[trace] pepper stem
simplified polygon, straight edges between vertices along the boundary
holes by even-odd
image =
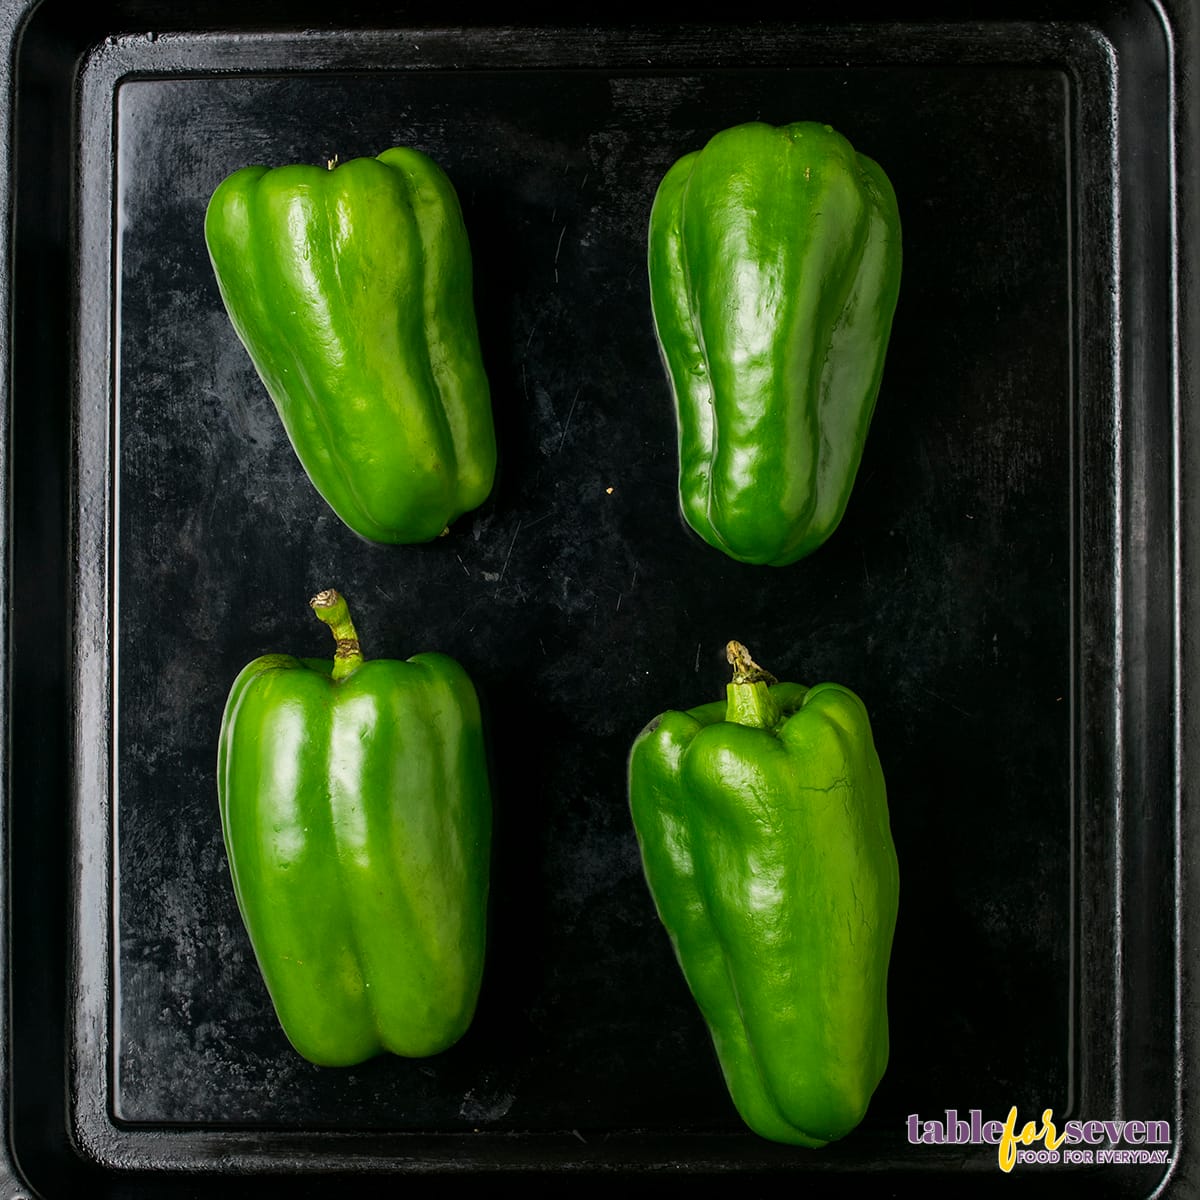
[[[338,681],[348,677],[363,664],[364,660],[357,634],[344,598],[335,589],[326,589],[312,598],[310,604],[318,618],[331,628],[336,644],[331,679]]]
[[[755,728],[773,728],[781,722],[783,713],[769,691],[769,686],[777,682],[776,678],[756,663],[745,646],[736,641],[730,641],[726,646],[727,658],[734,670],[732,682],[727,686],[727,700],[726,721]]]
[[[756,663],[745,646],[737,641],[731,640],[726,646],[727,660],[734,669],[733,683],[741,684],[762,681],[771,684],[779,682],[774,676]]]

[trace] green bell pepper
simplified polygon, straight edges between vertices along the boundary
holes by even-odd
[[[446,655],[424,653],[407,660],[364,660],[344,599],[330,589],[310,602],[337,639],[333,661],[268,654],[243,668],[230,691],[220,734],[217,777],[221,820],[234,892],[265,982],[285,1033],[300,1054],[321,1066],[351,1065],[385,1051],[404,1056],[431,1056],[459,1040],[473,1018],[483,971],[491,828],[490,788],[476,691],[462,667]]]
[[[413,148],[393,148],[378,156],[321,166],[243,167],[221,182],[208,204],[204,232],[220,293],[230,318],[281,418],[296,454],[315,487],[345,524],[369,541],[414,544],[438,537],[458,517],[482,504],[492,487],[497,457],[489,388],[482,360],[472,293],[472,259],[459,203],[449,179],[433,161]]]
[[[675,402],[678,430],[680,504],[685,520],[705,541],[738,561],[784,566],[814,551],[836,530],[849,500],[878,393],[901,279],[901,233],[895,195],[883,170],[828,126],[805,122],[779,127],[754,122],[725,130],[669,168],[656,194],[649,223],[648,268],[655,330]]]
[[[689,987],[707,1023],[731,1098],[745,1122],[760,1136],[781,1142],[816,1148],[849,1132],[860,1123],[888,1061],[887,974],[898,904],[898,867],[889,824],[885,784],[864,705],[849,689],[827,682],[810,688],[772,680],[736,641],[728,647],[735,674],[724,701],[662,714],[637,737],[629,762],[629,799],[647,882]]]

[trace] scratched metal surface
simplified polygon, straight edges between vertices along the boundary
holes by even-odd
[[[692,1093],[691,1122],[720,1122],[725,1100],[645,893],[624,798],[624,761],[632,736],[655,713],[722,695],[724,642],[737,635],[784,677],[841,679],[862,693],[874,714],[903,853],[946,859],[961,798],[1011,815],[974,862],[960,857],[959,919],[991,930],[967,954],[973,999],[992,1015],[950,1055],[996,1062],[1021,990],[1033,988],[1056,1018],[1030,1014],[1017,1064],[1027,1097],[1064,1092],[1065,942],[1052,923],[1022,933],[1024,968],[1015,978],[996,948],[1032,881],[1052,912],[1066,909],[1069,648],[1068,361],[1064,88],[1053,72],[957,73],[939,81],[937,105],[986,109],[1003,86],[1008,112],[1060,111],[1013,145],[1007,124],[983,128],[967,152],[990,168],[945,170],[943,145],[922,157],[877,115],[932,101],[924,78],[900,71],[790,82],[744,78],[734,92],[684,78],[402,80],[200,80],[126,84],[119,105],[121,515],[119,565],[120,1109],[126,1119],[324,1121],[615,1127],[681,1116],[679,1095]],[[229,682],[242,663],[265,650],[324,654],[327,633],[305,610],[309,594],[335,585],[350,598],[368,655],[395,657],[437,647],[461,659],[478,681],[491,714],[500,826],[491,967],[476,1029],[463,1045],[434,1064],[386,1064],[332,1077],[289,1056],[264,998],[232,904],[212,799],[212,742]],[[656,180],[675,157],[738,117],[820,113],[886,165],[903,200],[908,260],[892,353],[860,484],[845,523],[825,550],[789,570],[733,565],[687,533],[677,514],[672,416],[648,315],[643,234]],[[341,526],[308,483],[220,305],[200,233],[206,197],[225,174],[246,162],[343,159],[394,143],[419,145],[445,166],[461,195],[477,261],[478,299],[502,447],[501,481],[486,507],[433,547],[371,548]],[[949,880],[927,891],[918,869],[908,885],[896,959],[929,982],[941,969],[918,933]],[[895,992],[896,1054],[889,1078],[913,1096],[903,972]],[[968,1083],[922,1048],[920,1095],[956,1094]],[[1037,249],[1014,262],[1007,248],[1014,225],[1026,227]],[[978,1097],[1000,1105],[1016,1081],[997,1073]],[[955,311],[954,335],[920,316]],[[996,312],[1003,288],[1023,299]],[[871,1120],[889,1120],[886,1090]],[[921,252],[940,227],[940,254]],[[153,818],[173,796],[171,823]]]

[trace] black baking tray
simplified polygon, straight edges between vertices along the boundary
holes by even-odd
[[[780,21],[704,3],[669,18],[653,8],[434,5],[6,1],[3,12],[6,447],[4,896],[3,1196],[369,1195],[447,1181],[737,1178],[824,1196],[867,1185],[873,1194],[1200,1195],[1193,1139],[1195,894],[1194,649],[1187,635],[1197,524],[1196,384],[1197,10],[1193,3],[812,4]],[[458,656],[479,684],[493,753],[497,823],[488,968],[476,1022],[461,1043],[438,1058],[323,1071],[296,1057],[279,1032],[239,920],[225,864],[214,793],[214,742],[228,685],[243,663],[263,651],[327,652],[305,600],[328,585],[348,594],[369,655],[399,657],[432,647]],[[903,893],[890,980],[892,1062],[862,1127],[820,1153],[768,1144],[739,1123],[644,886],[624,793],[629,743],[654,713],[720,697],[730,636],[786,679],[844,681],[866,699],[887,776]],[[838,533],[812,557],[783,570],[738,565],[698,542],[677,514],[673,420],[649,316],[644,235],[655,184],[672,161],[723,127],[750,120],[825,120],[886,167],[900,200],[905,236],[904,283],[877,413],[851,504]],[[444,165],[460,194],[474,252],[478,309],[502,459],[494,496],[435,545],[375,548],[344,529],[309,486],[223,312],[201,237],[207,196],[237,166],[371,155],[397,143],[419,146]],[[1004,1118],[1154,1121],[1170,1126],[1167,1163],[1022,1164],[1004,1175],[994,1145],[912,1143],[909,1119]]]

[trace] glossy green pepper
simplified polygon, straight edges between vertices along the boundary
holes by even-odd
[[[217,777],[221,820],[234,890],[259,966],[285,1034],[299,1053],[320,1066],[352,1065],[382,1052],[415,1057],[435,1054],[457,1041],[472,1021],[483,971],[490,854],[491,800],[477,695],[464,669],[451,658],[427,652],[406,660],[364,660],[344,599],[332,589],[312,599],[313,610],[335,633],[336,653],[332,661],[270,654],[250,662],[235,679],[220,732]]]
[[[836,529],[848,504],[879,389],[900,284],[901,233],[895,195],[884,172],[828,126],[806,122],[777,127],[755,122],[723,131],[670,167],[657,192],[649,224],[648,265],[654,326],[675,401],[678,429],[680,504],[685,520],[704,540],[738,561],[784,566],[816,550]]]
[[[890,829],[884,780],[863,703],[847,688],[827,682],[810,688],[772,680],[736,641],[728,646],[735,673],[724,701],[662,714],[638,736],[629,761],[629,797],[647,882],[689,987],[707,1023],[732,1100],[747,1125],[766,1139],[816,1148],[849,1132],[860,1123],[888,1061],[887,974],[898,904],[898,867]]]
[[[204,233],[220,292],[230,318],[281,418],[296,454],[315,487],[345,524],[369,541],[414,544],[439,537],[457,517],[479,506],[492,490],[496,448],[488,381],[483,366],[473,301],[471,254],[458,200],[449,179],[433,161],[413,148],[393,148],[378,156],[321,166],[243,167],[221,182],[208,204]]]

